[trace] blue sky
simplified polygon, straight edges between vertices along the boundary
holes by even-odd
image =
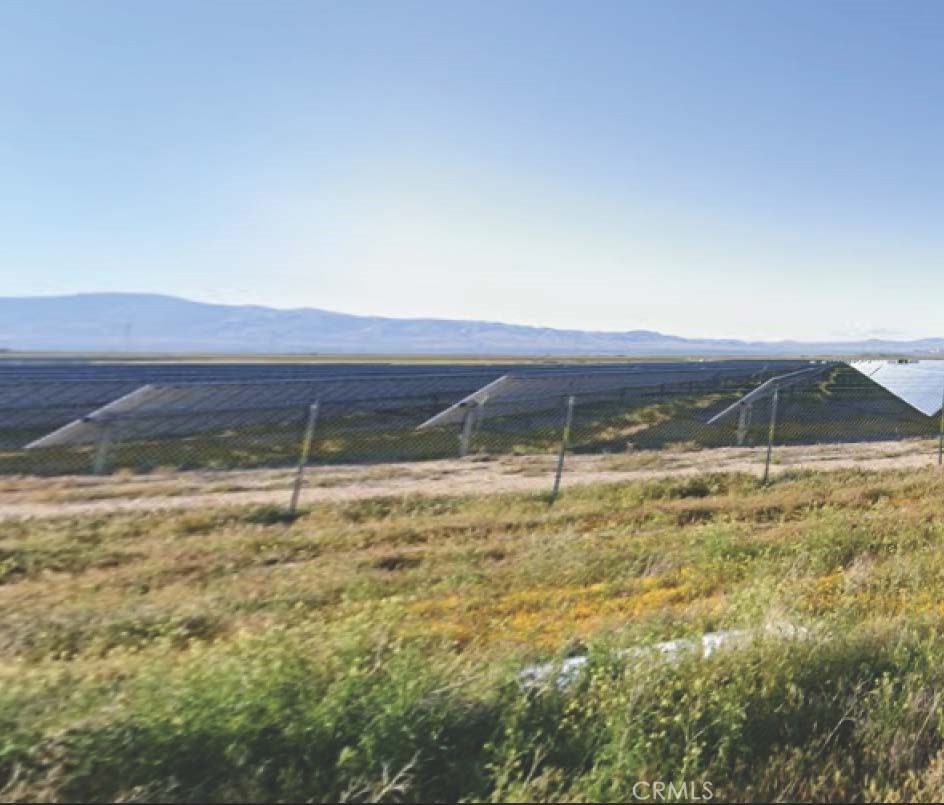
[[[497,2],[61,2],[0,3],[0,296],[113,290],[162,292],[217,302],[319,307],[355,313],[488,319],[552,326],[617,330],[647,328],[684,335],[777,338],[917,337],[944,334],[944,4],[907,2]]]

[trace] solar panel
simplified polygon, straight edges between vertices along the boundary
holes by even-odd
[[[509,374],[478,390],[421,424],[418,429],[462,424],[470,407],[487,403],[493,410],[497,409],[503,414],[549,411],[560,407],[562,398],[578,394],[582,400],[603,399],[640,392],[664,393],[718,387],[730,382],[737,382],[766,373],[779,364],[763,361],[720,361],[692,364],[636,365],[606,372],[578,372],[531,374]],[[778,365],[783,368],[808,366],[808,362],[786,362]]]
[[[451,377],[462,378],[440,402],[450,402],[487,384],[507,373],[532,376],[572,374],[576,375],[622,373],[683,375],[704,373],[706,365],[701,362],[613,363],[572,365],[547,363],[525,365],[491,364],[476,366],[465,364],[418,365],[414,364],[258,364],[254,363],[182,364],[0,361],[0,438],[5,432],[16,444],[22,428],[53,430],[81,417],[146,384],[215,383],[219,382],[274,383],[377,380],[385,390],[392,378]],[[759,361],[718,361],[710,365],[721,368],[734,364],[763,366]]]
[[[141,382],[122,380],[53,381],[24,380],[26,381],[0,382],[0,428],[58,427],[140,387]]]
[[[451,407],[434,419],[436,424],[462,420],[462,413],[453,411],[456,400],[474,400],[499,391],[504,412],[554,409],[568,393],[600,396],[642,388],[667,391],[749,377],[769,371],[772,366],[804,365],[797,361],[725,360],[711,361],[570,365],[540,364],[524,365],[490,364],[479,367],[457,364],[434,367],[411,365],[313,365],[219,364],[195,365],[85,364],[53,367],[54,371],[75,372],[68,381],[49,378],[10,382],[10,367],[0,374],[0,429],[30,426],[34,431],[19,443],[35,438],[40,427],[52,432],[30,443],[30,447],[88,443],[99,439],[102,421],[119,421],[121,433],[128,438],[181,434],[266,423],[289,422],[303,414],[315,399],[321,402],[321,417],[413,409],[417,418],[427,418],[438,405]],[[205,374],[226,379],[192,382]],[[494,386],[508,368],[513,368],[500,386]],[[147,394],[131,394],[146,385]],[[187,381],[167,380],[184,374]],[[154,374],[160,379],[142,382]]]
[[[743,406],[750,405],[760,400],[771,396],[778,390],[813,382],[835,364],[825,364],[823,365],[804,369],[771,378],[721,411],[710,418],[706,424],[714,424],[727,417],[739,412]]]
[[[87,379],[40,379],[28,373],[26,379],[16,372],[0,373],[0,444],[18,447],[42,434],[57,429],[77,419],[90,415],[98,409],[148,383],[137,375],[139,367],[126,365],[118,375],[92,373]],[[400,380],[428,389],[432,379],[435,390],[429,393],[431,404],[445,404],[466,394],[498,376],[492,367],[464,367],[464,372],[453,371],[449,366],[441,372],[438,366],[432,373],[427,366],[422,373],[413,366],[407,371],[343,374],[322,372],[309,378],[290,378],[249,376],[246,382],[257,387],[261,384],[274,389],[281,384],[361,382],[361,389],[375,388],[386,394],[392,382]],[[276,407],[281,406],[277,392],[273,397]],[[356,392],[370,399],[371,391]],[[253,366],[240,366],[240,370],[251,371]],[[83,366],[82,370],[96,367]]]
[[[944,394],[944,361],[930,360],[906,361],[874,361],[853,361],[849,363],[851,367],[907,404],[924,415],[931,416],[941,411]]]
[[[188,384],[148,384],[27,445],[31,448],[90,443],[99,439],[102,423],[116,423],[123,437],[144,437],[190,433],[249,425],[290,421],[298,417],[316,400],[320,402],[323,417],[341,414],[364,413],[447,403],[479,386],[482,376],[447,373],[396,377],[359,377],[313,381],[192,383]]]

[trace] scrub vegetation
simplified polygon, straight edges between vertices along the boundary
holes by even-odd
[[[278,508],[240,507],[154,512],[131,512],[0,521],[0,800],[628,800],[637,781],[689,782],[689,794],[708,782],[721,800],[939,800],[944,784],[944,476],[928,471],[788,473],[766,489],[746,474],[710,475],[568,489],[552,508],[541,495],[379,498],[319,505],[290,520]],[[755,630],[756,638],[706,657],[683,653],[673,659],[624,649],[727,629]],[[591,658],[573,684],[521,685],[522,668],[579,654]],[[805,636],[788,640],[763,627],[789,625]]]

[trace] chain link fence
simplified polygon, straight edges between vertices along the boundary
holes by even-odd
[[[73,474],[299,467],[293,507],[305,466],[373,464],[498,456],[549,456],[548,491],[553,499],[562,483],[565,488],[569,456],[609,456],[610,467],[658,471],[688,465],[688,471],[746,470],[766,481],[770,473],[789,466],[903,456],[930,464],[942,460],[944,417],[923,415],[846,365],[831,365],[804,384],[774,384],[769,393],[717,419],[757,386],[756,379],[715,385],[641,386],[615,391],[482,400],[465,407],[459,420],[444,426],[424,426],[452,400],[440,394],[378,400],[311,400],[311,404],[227,409],[118,414],[94,421],[96,437],[85,443],[30,449],[0,445],[0,475],[66,475]],[[11,445],[24,436],[21,422],[0,432],[0,444]]]

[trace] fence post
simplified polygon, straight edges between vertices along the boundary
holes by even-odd
[[[769,473],[771,460],[772,448],[775,435],[779,397],[779,387],[775,387],[774,392],[772,396],[767,449],[763,480],[763,484],[767,485],[769,478]]]
[[[106,469],[108,454],[114,435],[113,430],[115,425],[111,420],[105,419],[100,422],[98,430],[98,439],[93,461],[93,474],[97,476],[103,475]]]
[[[752,403],[747,403],[740,406],[737,430],[737,446],[743,446],[750,428],[752,416]]]
[[[467,406],[463,418],[460,436],[459,457],[464,458],[467,456],[470,450],[474,426],[477,413],[477,405],[473,404]]]
[[[938,465],[941,466],[944,461],[944,391],[942,391],[942,404],[940,424],[939,434],[938,455]]]
[[[553,504],[558,494],[560,486],[565,456],[566,451],[569,445],[573,416],[575,402],[575,398],[572,394],[567,400],[564,424],[553,486],[549,501],[549,504]]]
[[[289,515],[295,516],[303,483],[304,473],[308,462],[315,429],[318,417],[320,403],[316,400],[309,408],[307,423],[301,445],[300,454],[289,510]]]

